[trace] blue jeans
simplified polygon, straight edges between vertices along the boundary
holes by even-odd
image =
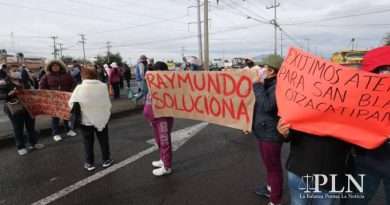
[[[306,184],[302,178],[298,176],[291,172],[288,172],[288,184],[290,192],[290,205],[338,205],[339,203],[339,199],[334,199],[325,197],[326,193],[328,192],[316,193],[309,193],[310,196],[301,189],[307,186],[306,185]]]
[[[384,173],[372,166],[368,165],[364,162],[365,158],[360,158],[358,157],[355,161],[355,175],[360,174],[365,174],[364,181],[364,199],[349,199],[346,205],[368,205],[377,192],[382,181],[384,186],[384,191],[386,198],[386,205],[390,205],[390,173]],[[390,163],[390,160],[383,160],[383,163]],[[370,204],[378,204],[373,202]]]
[[[61,134],[60,133],[60,119],[55,117],[53,117],[52,120],[51,126],[52,130],[52,134],[55,135]],[[65,120],[64,121],[64,127],[66,132],[70,130],[69,123],[69,121]]]

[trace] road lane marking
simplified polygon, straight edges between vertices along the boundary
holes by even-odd
[[[145,156],[150,154],[159,149],[154,144],[154,146],[146,149],[120,162],[115,164],[110,167],[96,173],[69,186],[55,193],[36,202],[32,203],[32,205],[46,205],[51,203],[85,186],[106,176],[144,157]],[[192,137],[205,128],[209,124],[204,122],[179,130],[172,133],[172,143],[173,151],[178,150],[182,146]],[[150,143],[150,140],[147,141]]]

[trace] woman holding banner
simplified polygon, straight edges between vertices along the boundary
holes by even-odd
[[[152,99],[149,93],[146,98],[144,109],[144,115],[146,119],[150,122],[154,132],[155,141],[158,146],[160,155],[160,160],[152,162],[153,167],[157,167],[152,171],[153,175],[158,176],[168,175],[172,173],[172,153],[171,134],[174,121],[172,117],[165,117],[155,118],[154,115],[152,105]],[[153,70],[158,71],[168,71],[168,66],[163,62],[158,62],[153,66]]]
[[[339,204],[341,198],[340,193],[332,192],[333,188],[340,191],[345,184],[345,180],[344,176],[349,172],[348,162],[351,155],[351,145],[335,138],[324,136],[319,136],[290,129],[290,125],[286,123],[281,119],[278,125],[278,131],[290,141],[290,151],[287,162],[286,168],[288,172],[288,184],[290,192],[290,205],[334,205]],[[336,176],[334,180],[331,180],[332,175]],[[316,188],[315,184],[321,184]]]
[[[38,144],[37,134],[35,130],[35,121],[21,104],[16,96],[17,90],[19,89],[23,89],[23,83],[21,83],[21,73],[15,70],[8,70],[6,65],[2,65],[1,69],[0,82],[0,101],[5,101],[4,106],[4,111],[7,115],[11,121],[15,137],[15,141],[17,149],[17,153],[21,156],[27,154],[31,150],[44,148],[44,144]],[[29,146],[27,147],[24,133],[24,129],[26,127]]]
[[[65,64],[62,61],[54,60],[47,65],[47,74],[41,79],[39,89],[54,90],[70,92],[72,91],[76,84],[71,75],[67,72]],[[59,128],[60,120],[59,118],[53,116],[52,121],[52,132],[54,141],[61,141],[62,139]],[[72,122],[71,124],[66,120],[64,120],[64,126],[67,133],[66,135],[72,137],[78,135],[73,129]]]
[[[108,131],[108,123],[111,113],[111,109],[112,105],[110,99],[108,91],[105,84],[97,80],[97,72],[93,69],[85,68],[81,71],[83,82],[76,87],[69,101],[69,105],[72,109],[77,102],[80,107],[81,117],[81,132],[83,136],[86,160],[84,167],[87,171],[92,171],[96,169],[94,162],[94,137],[96,134],[101,148],[103,161],[101,166],[104,168],[111,166],[113,162],[110,155]]]
[[[283,173],[281,159],[281,152],[283,141],[283,137],[278,132],[276,128],[279,119],[277,115],[277,108],[275,94],[276,80],[276,76],[283,60],[282,56],[270,55],[263,60],[264,67],[259,73],[260,81],[254,84],[254,91],[256,99],[253,126],[253,131],[258,140],[259,151],[267,172],[267,185],[258,187],[254,193],[271,199],[269,205],[274,205],[281,204],[282,199]]]
[[[366,150],[362,148],[356,148],[356,155],[354,159],[355,171],[355,177],[364,173],[364,199],[349,199],[347,205],[368,205],[376,193],[382,181],[383,182],[386,199],[386,204],[390,205],[390,141],[386,141],[382,146],[372,150]],[[384,46],[367,52],[363,59],[362,70],[383,75],[390,75],[390,46]]]

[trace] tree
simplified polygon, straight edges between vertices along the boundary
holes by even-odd
[[[121,53],[112,54],[114,53],[109,53],[109,62],[107,57],[106,55],[104,56],[98,55],[96,58],[95,64],[103,65],[104,64],[110,64],[114,62],[115,62],[119,65],[117,66],[122,66],[123,64],[123,59],[120,54]]]
[[[384,40],[384,44],[386,45],[390,45],[390,32],[386,34],[383,40]]]

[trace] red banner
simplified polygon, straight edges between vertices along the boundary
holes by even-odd
[[[291,124],[292,128],[297,130],[322,136],[332,136],[351,143],[370,149],[380,146],[385,141],[390,138],[390,75],[380,75],[361,71],[335,64],[295,48],[290,48],[289,52],[278,74],[277,93],[277,101],[279,110],[279,114],[287,123]]]
[[[30,114],[30,115],[34,117],[40,115],[48,115],[50,116],[68,120],[70,117],[70,109],[68,105],[68,102],[72,93],[68,92],[55,91],[47,90],[23,90],[19,92],[18,91],[17,95],[19,99]]]

